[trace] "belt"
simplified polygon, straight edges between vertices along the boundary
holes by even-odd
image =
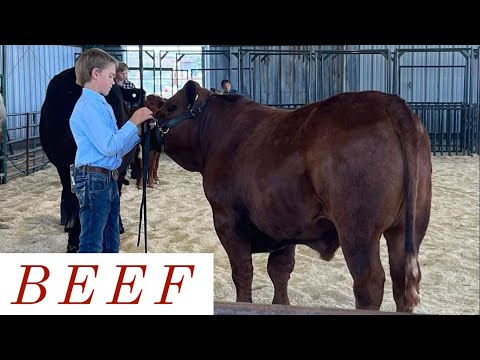
[[[100,167],[94,166],[85,165],[78,167],[78,170],[81,171],[98,173],[102,173],[106,175],[110,175],[111,174],[113,179],[116,181],[118,180],[118,169],[110,170]]]

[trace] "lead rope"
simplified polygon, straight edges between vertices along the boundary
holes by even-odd
[[[140,215],[137,244],[137,248],[140,244],[140,240],[142,220],[142,214],[144,221],[144,227],[145,249],[145,253],[147,253],[147,217],[146,194],[146,188],[148,172],[148,161],[150,138],[150,131],[148,122],[144,122],[142,129],[142,138],[145,137],[145,142],[142,148],[142,199],[140,207]]]
[[[149,123],[146,120],[142,125],[142,139],[145,135],[145,142],[142,148],[142,164],[143,162],[142,171],[142,200],[140,208],[140,215],[138,235],[137,244],[137,248],[140,243],[140,239],[142,220],[142,214],[143,212],[144,224],[145,254],[147,252],[147,215],[146,192],[146,188],[148,172],[148,159],[150,139]],[[143,46],[139,44],[139,60],[140,80],[141,98],[140,103],[140,107],[143,107],[145,98],[143,94]]]

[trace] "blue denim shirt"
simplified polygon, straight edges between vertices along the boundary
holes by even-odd
[[[141,140],[137,133],[137,126],[128,120],[119,131],[112,107],[107,102],[104,96],[87,88],[83,88],[82,94],[75,106],[71,115],[69,122],[72,133],[77,146],[77,150],[75,160],[75,166],[89,165],[102,167],[110,170],[114,170],[120,166],[122,156],[129,152]]]

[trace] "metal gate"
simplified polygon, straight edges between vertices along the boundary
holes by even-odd
[[[474,82],[472,68],[474,64],[473,48],[427,48],[423,49],[397,49],[394,53],[394,92],[406,100],[412,108],[420,117],[430,136],[432,154],[470,154],[475,151],[479,152],[478,143],[475,139],[475,131],[478,126],[477,106],[473,104],[473,91],[472,86]]]

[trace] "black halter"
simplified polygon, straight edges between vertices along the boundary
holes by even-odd
[[[166,135],[170,129],[176,126],[185,120],[198,116],[202,111],[202,110],[205,106],[207,101],[205,99],[200,105],[200,106],[194,109],[190,109],[194,106],[195,101],[191,104],[188,106],[187,111],[178,116],[168,120],[163,125],[159,126],[159,129],[162,137]]]

